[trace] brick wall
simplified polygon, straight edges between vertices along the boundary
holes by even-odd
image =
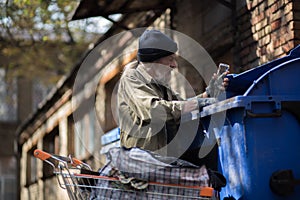
[[[232,65],[231,72],[238,73],[257,66],[285,55],[300,42],[300,0],[236,0],[235,12],[218,1],[210,1],[204,0],[200,2],[193,0],[187,0],[185,1],[177,1],[176,13],[174,19],[174,25],[177,30],[183,32],[196,40],[209,52],[216,64],[220,62],[225,62]],[[190,15],[184,13],[194,13]]]
[[[291,0],[247,0],[247,5],[238,11],[238,28],[240,35],[240,55],[239,53],[242,68],[241,71],[248,69],[286,55],[297,43],[296,37],[297,39],[296,29],[300,29],[300,23],[299,23],[300,15],[295,12],[300,2],[294,2]]]

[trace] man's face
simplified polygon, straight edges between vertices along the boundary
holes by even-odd
[[[157,81],[161,84],[164,85],[170,85],[171,76],[173,69],[177,68],[178,66],[176,59],[176,55],[174,54],[172,54],[172,55],[164,57],[152,62],[153,63],[147,63],[146,68],[147,72]]]
[[[178,65],[176,60],[176,56],[177,55],[173,54],[172,55],[161,58],[155,61],[155,63],[157,63],[168,66],[173,69],[178,67]]]
[[[172,54],[172,55],[164,57],[161,58],[153,62],[155,64],[152,68],[151,66],[152,73],[151,73],[154,78],[160,83],[167,86],[168,85],[170,85],[171,76],[173,69],[177,68],[178,66],[176,59],[176,55],[174,54]]]

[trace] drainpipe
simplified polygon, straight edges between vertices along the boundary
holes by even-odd
[[[230,0],[230,2],[225,0],[216,0],[220,3],[231,10],[231,21],[233,29],[233,39],[234,45],[233,49],[234,53],[233,66],[241,66],[240,60],[238,56],[235,55],[239,55],[240,49],[239,37],[240,37],[238,28],[236,8],[236,0]]]

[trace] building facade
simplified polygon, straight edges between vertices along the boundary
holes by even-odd
[[[66,156],[71,154],[91,165],[95,170],[101,167],[105,162],[103,154],[109,147],[118,145],[115,99],[116,89],[119,78],[124,66],[136,58],[137,38],[131,35],[119,34],[123,31],[143,27],[167,28],[181,32],[198,42],[209,54],[215,63],[224,62],[230,64],[232,73],[238,73],[283,56],[299,43],[300,35],[300,2],[289,0],[244,0],[240,1],[212,0],[199,1],[195,0],[175,0],[161,1],[157,0],[150,3],[141,3],[135,0],[129,1],[115,0],[106,5],[105,1],[98,1],[97,5],[91,6],[90,1],[83,0],[72,18],[76,19],[95,16],[107,17],[111,14],[121,14],[121,18],[116,21],[111,20],[114,24],[99,40],[80,63],[75,66],[72,72],[58,83],[56,88],[48,97],[34,115],[27,119],[18,129],[17,152],[20,170],[19,180],[20,194],[20,199],[66,199],[66,193],[58,188],[57,180],[49,166],[33,157],[33,151],[37,148],[52,153]],[[206,80],[186,62],[180,61],[180,71],[192,85],[196,93],[200,93],[205,87]],[[188,53],[190,49],[185,47],[184,51]],[[108,40],[115,36],[116,40]]]

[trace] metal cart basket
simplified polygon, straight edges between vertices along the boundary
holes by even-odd
[[[91,167],[87,164],[71,156],[67,157],[51,154],[38,149],[33,152],[35,157],[47,163],[53,167],[53,171],[57,178],[60,187],[66,190],[70,200],[85,199],[117,199],[116,194],[123,199],[179,199],[218,199],[218,194],[212,187],[198,186],[189,186],[177,184],[170,184],[158,182],[147,182],[145,187],[141,184],[139,189],[129,187],[121,178],[99,175],[99,172],[92,171]],[[105,192],[105,196],[101,194]],[[177,192],[173,193],[175,189]],[[107,194],[109,194],[109,198]]]

